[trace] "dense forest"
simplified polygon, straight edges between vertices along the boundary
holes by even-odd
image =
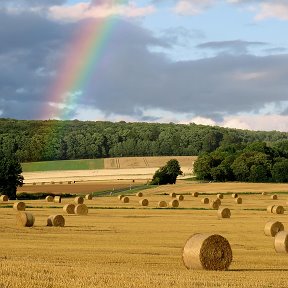
[[[274,143],[280,143],[288,139],[288,133],[283,133],[275,131],[267,132],[230,129],[214,126],[197,125],[193,123],[186,125],[182,124],[136,123],[96,121],[97,122],[76,120],[68,121],[49,120],[45,121],[34,121],[7,119],[0,119],[0,149],[12,151],[18,157],[21,162],[73,159],[85,159],[128,156],[195,155],[213,151],[221,145],[240,143],[248,143],[258,141],[263,141],[270,145]]]
[[[214,151],[209,153],[202,153],[194,163],[194,171],[197,178],[202,180],[227,181],[260,182],[288,182],[288,140],[277,143],[270,147],[264,142],[243,143],[226,145],[222,145]]]

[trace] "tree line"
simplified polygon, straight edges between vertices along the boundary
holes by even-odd
[[[264,142],[243,143],[228,145],[222,145],[214,151],[210,153],[204,153],[198,157],[194,164],[194,172],[197,178],[203,180],[210,180],[223,182],[228,181],[257,182],[288,182],[288,140],[275,143],[271,146],[269,146]]]
[[[288,139],[288,133],[283,133],[275,131],[268,132],[230,129],[214,126],[197,125],[193,123],[187,125],[170,123],[169,124],[149,123],[127,123],[123,121],[118,122],[98,121],[94,122],[90,121],[80,121],[76,120],[68,121],[48,120],[44,121],[5,119],[0,119],[0,149],[3,151],[12,151],[21,162],[59,160],[82,159],[133,156],[144,156],[197,155],[207,152],[211,152],[222,145],[226,145],[240,143],[248,143],[258,141],[264,141],[269,144],[284,141]]]

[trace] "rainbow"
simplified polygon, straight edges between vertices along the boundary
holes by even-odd
[[[65,107],[75,108],[78,104],[79,99],[83,94],[85,87],[93,75],[93,73],[97,67],[101,63],[101,59],[104,54],[104,51],[114,26],[117,21],[116,16],[111,16],[100,21],[92,20],[84,21],[84,22],[74,36],[65,55],[65,59],[60,65],[57,72],[57,79],[48,93],[47,100],[50,104],[46,109],[41,118],[52,119],[66,120],[70,117],[67,113],[67,109],[62,109]],[[120,1],[116,1],[119,5],[124,0]]]

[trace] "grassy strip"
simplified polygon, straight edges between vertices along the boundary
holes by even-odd
[[[98,197],[115,196],[122,195],[131,196],[140,191],[153,188],[156,186],[150,185],[140,185],[138,186],[131,186],[131,188],[130,190],[130,186],[113,190],[107,190],[100,192],[95,192],[91,193],[93,197]]]
[[[36,193],[30,193],[24,192],[22,193],[18,193],[17,196],[17,200],[42,200],[46,198],[48,196],[61,196],[63,198],[69,198],[77,196],[76,194],[71,194],[65,193],[67,194],[62,194],[44,193],[40,193],[42,192]]]
[[[266,211],[266,209],[264,208],[245,208],[242,210],[249,211]]]
[[[24,173],[25,172],[48,171],[74,170],[88,170],[103,169],[104,167],[104,159],[82,159],[80,160],[68,160],[50,161],[32,162],[26,163],[22,163],[21,165]]]

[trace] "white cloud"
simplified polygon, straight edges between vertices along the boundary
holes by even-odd
[[[123,5],[117,4],[113,5],[109,3],[98,5],[90,5],[90,3],[85,2],[81,2],[73,5],[55,6],[50,7],[49,11],[52,18],[61,20],[70,21],[76,21],[87,18],[99,18],[106,17],[114,15],[120,15],[128,17],[139,17],[154,13],[155,12],[155,8],[152,4],[144,7],[140,7],[136,6],[133,2],[129,2],[127,5]]]
[[[285,3],[264,3],[260,4],[260,12],[257,14],[256,19],[257,20],[262,20],[268,18],[277,18],[283,20],[288,20],[288,4],[287,2]]]
[[[173,10],[178,14],[185,15],[195,15],[201,13],[203,10],[204,9],[208,7],[216,1],[212,0],[192,0],[194,1],[188,0],[180,0],[176,5]]]

